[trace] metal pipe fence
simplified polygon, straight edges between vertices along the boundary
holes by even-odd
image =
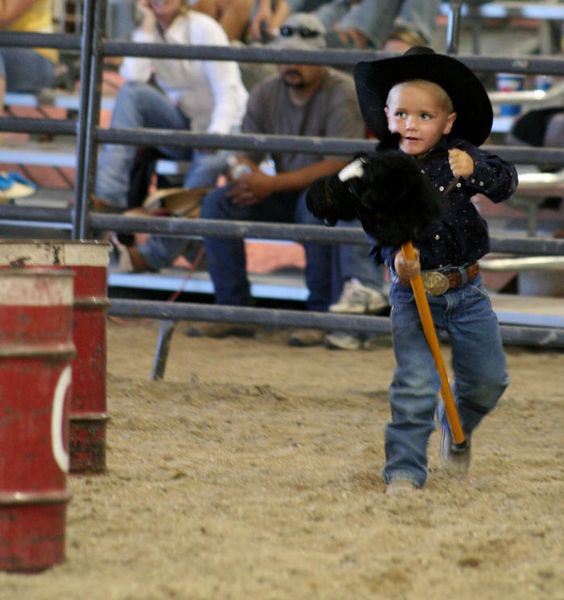
[[[201,219],[186,219],[174,217],[150,217],[128,216],[98,213],[91,213],[88,218],[91,228],[95,231],[114,231],[118,233],[147,233],[163,236],[195,238],[211,237],[286,240],[300,242],[309,241],[323,243],[370,244],[366,235],[361,229],[353,227],[341,227],[335,228],[311,225],[258,222],[211,220]],[[490,238],[491,252],[509,254],[549,256],[564,256],[564,239],[540,237],[507,236],[493,233]],[[47,224],[71,223],[72,210],[35,207],[0,205],[0,216],[7,220],[27,222],[43,222]]]
[[[72,211],[0,205],[0,219],[42,224],[71,224],[73,240],[92,237],[93,232],[111,230],[124,233],[142,232],[164,235],[195,237],[205,236],[319,241],[329,243],[368,243],[364,231],[353,228],[331,228],[286,224],[230,222],[160,218],[156,219],[97,214],[88,211],[96,174],[96,149],[98,143],[180,146],[214,149],[302,152],[323,155],[353,154],[374,149],[375,141],[330,138],[303,138],[292,136],[217,135],[154,129],[104,129],[99,127],[102,64],[105,56],[129,56],[210,60],[229,60],[252,63],[293,63],[327,65],[351,69],[358,61],[388,58],[390,54],[377,51],[335,50],[282,50],[263,47],[191,46],[168,44],[142,44],[103,39],[106,1],[85,0],[82,35],[0,32],[0,46],[25,47],[46,47],[81,52],[81,83],[79,112],[76,120],[0,118],[0,131],[76,136],[77,161],[75,201]],[[286,326],[346,329],[351,331],[384,332],[389,331],[389,320],[381,317],[338,316],[327,314],[196,305],[114,300],[109,314],[175,320],[188,319],[227,321]],[[551,56],[526,57],[457,55],[458,59],[475,71],[483,73],[505,72],[564,76],[564,60]],[[492,252],[545,255],[564,255],[564,240],[499,236],[492,236],[491,245]],[[508,160],[518,163],[564,165],[564,149],[511,146],[484,146]],[[562,347],[563,330],[519,327],[503,327],[504,338],[509,343]],[[455,14],[449,32],[449,51],[456,52],[459,21]],[[452,1],[452,9],[456,10],[460,3]]]

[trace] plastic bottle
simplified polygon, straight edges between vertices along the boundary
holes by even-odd
[[[242,176],[251,172],[252,170],[249,165],[246,164],[239,161],[235,155],[230,155],[227,160],[227,162],[231,179],[236,180]]]

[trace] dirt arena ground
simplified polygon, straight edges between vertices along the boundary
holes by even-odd
[[[512,384],[499,408],[477,431],[471,477],[465,482],[450,480],[437,463],[437,434],[430,442],[431,475],[426,489],[411,498],[386,498],[380,476],[383,459],[383,428],[388,416],[387,389],[394,361],[386,338],[369,351],[351,352],[291,348],[285,345],[285,333],[262,332],[256,340],[187,339],[181,322],[173,338],[165,381],[149,381],[158,328],[151,322],[111,323],[108,329],[109,353],[107,475],[68,477],[72,499],[67,512],[67,561],[38,575],[0,574],[1,600],[148,600],[173,599],[208,600],[403,599],[510,600],[564,599],[564,354],[511,348],[508,352]]]

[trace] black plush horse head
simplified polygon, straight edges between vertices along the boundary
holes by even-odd
[[[359,219],[365,231],[380,244],[396,246],[409,241],[416,241],[424,238],[432,221],[438,218],[441,212],[441,198],[435,191],[428,180],[421,172],[415,159],[397,150],[387,150],[358,158],[336,175],[319,180],[311,187],[306,200],[308,208],[316,217],[333,224],[338,220]]]

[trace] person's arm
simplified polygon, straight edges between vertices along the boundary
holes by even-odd
[[[271,0],[256,0],[256,10],[251,22],[250,31],[252,40],[261,40],[262,37],[261,24],[264,23],[263,28],[264,26],[271,35],[275,29],[280,27],[290,13],[290,8],[286,0],[278,0],[273,11]]]
[[[141,22],[138,28],[133,32],[132,41],[139,43],[151,43],[157,41],[157,22],[156,17],[149,5],[147,0],[138,0],[137,5],[138,12],[141,16]],[[152,59],[148,57],[125,57],[120,68],[120,74],[128,81],[140,82],[145,83],[149,81],[153,72],[153,66]]]
[[[291,13],[291,9],[286,0],[278,0],[275,7],[272,17],[271,24],[271,29],[278,29],[286,20]]]
[[[248,95],[242,83],[239,67],[236,62],[207,60],[203,62],[205,74],[211,88],[214,101],[208,132],[212,133],[229,134],[233,127],[240,124],[242,114]],[[229,41],[222,27],[214,21],[209,21],[205,27],[192,28],[194,45],[229,46]]]
[[[303,168],[274,175],[268,175],[259,170],[256,166],[252,166],[252,172],[243,176],[232,184],[228,194],[234,203],[243,206],[255,205],[275,193],[300,191],[305,189],[321,178],[335,174],[347,164],[346,160],[329,158]]]
[[[511,196],[517,188],[518,182],[517,172],[513,164],[509,163],[498,156],[477,148],[468,143],[458,146],[455,151],[463,155],[459,160],[464,160],[464,154],[472,160],[473,169],[457,175],[463,177],[465,186],[475,193],[480,193],[484,195],[494,203],[502,202]]]
[[[0,29],[6,28],[23,15],[31,8],[35,1],[36,0],[0,0]]]

